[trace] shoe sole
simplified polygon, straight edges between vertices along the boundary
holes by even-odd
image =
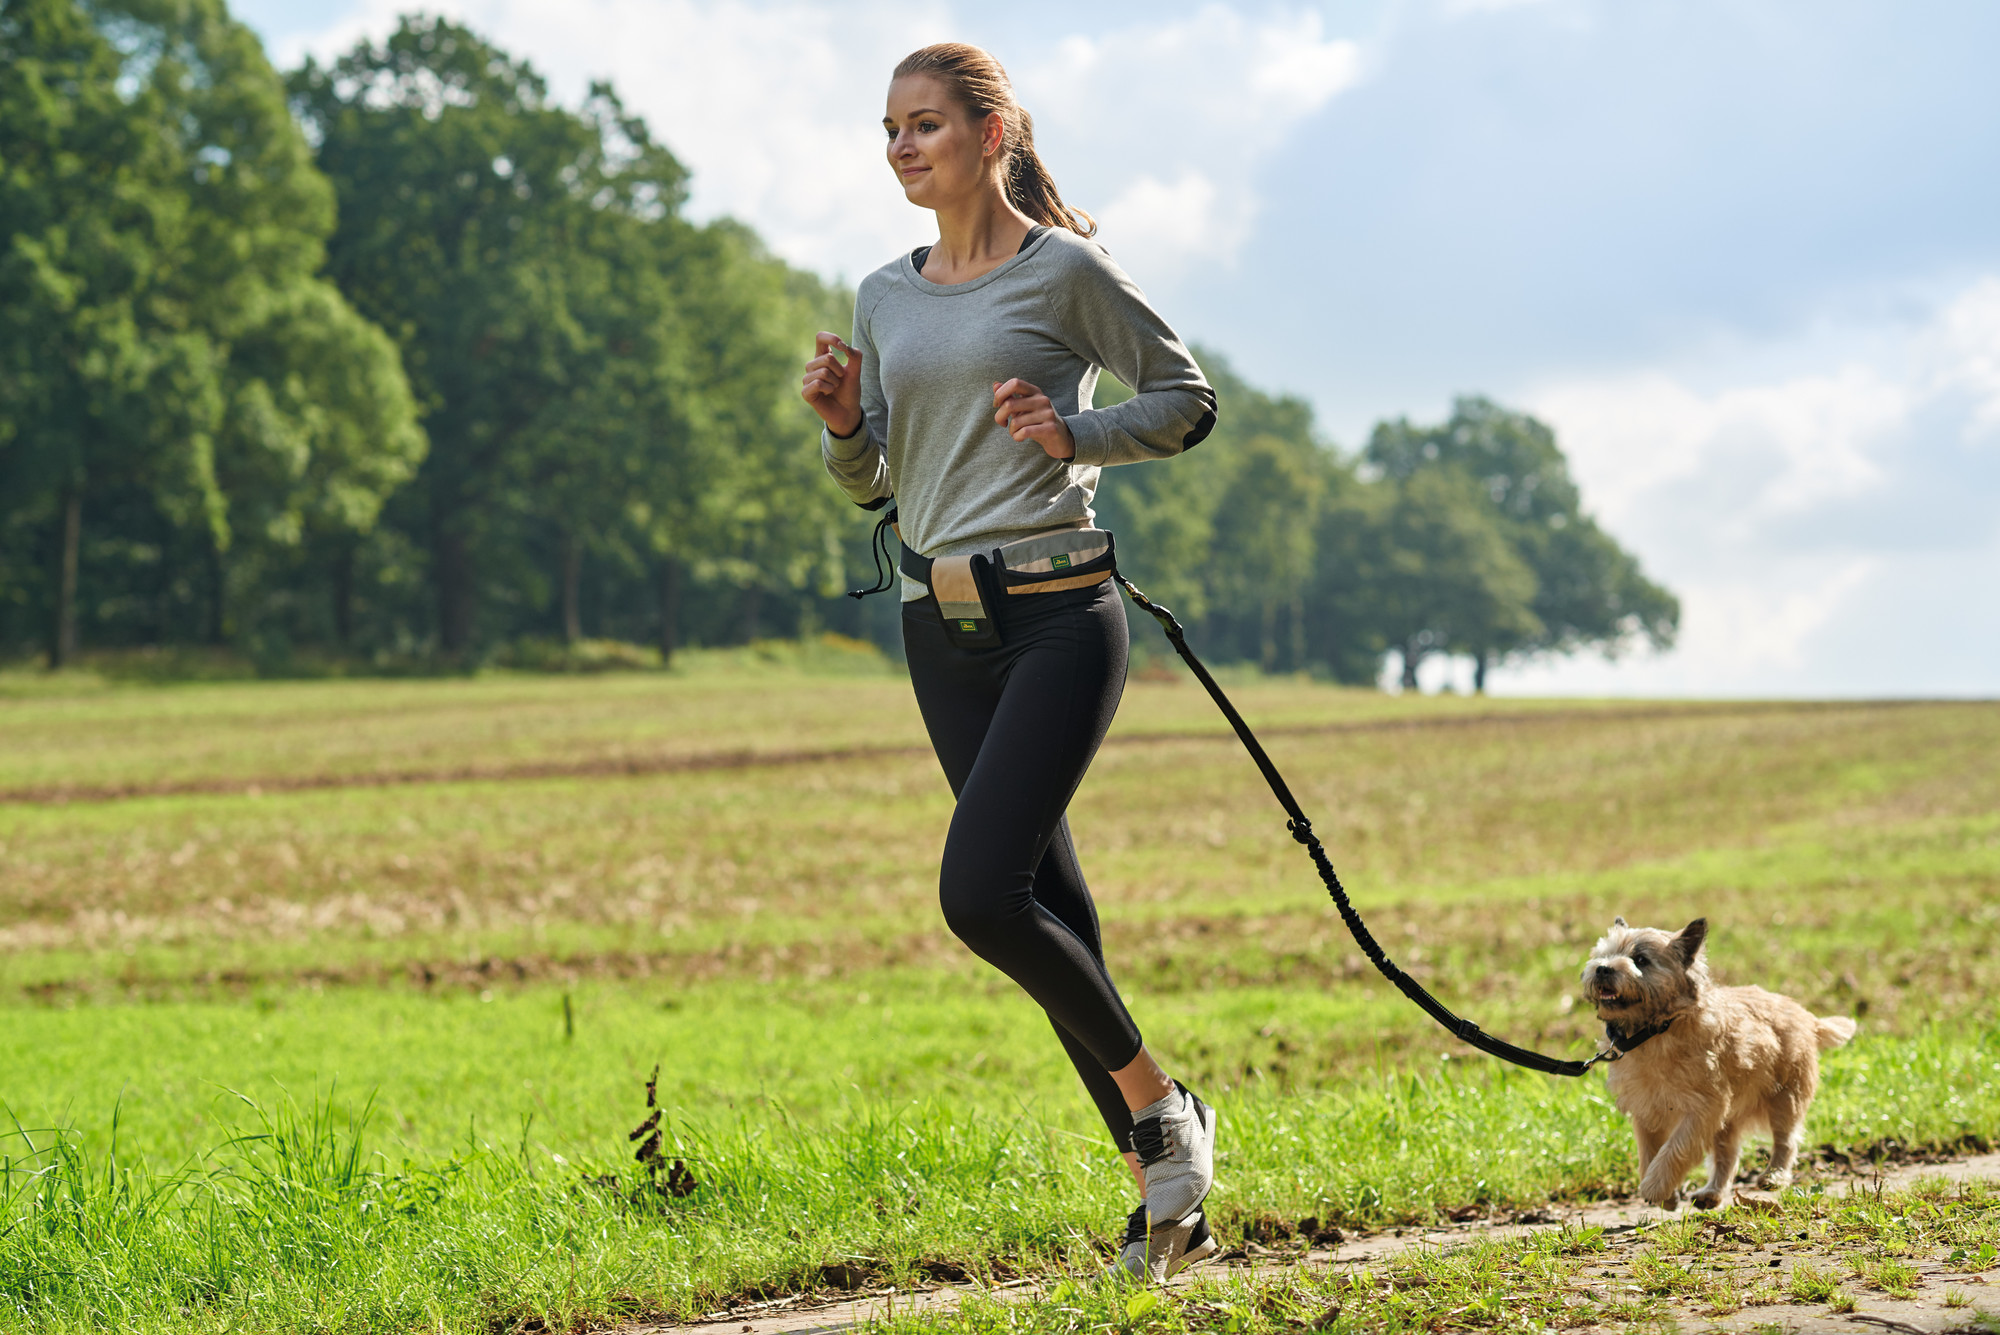
[[[1205,1216],[1196,1211],[1194,1224],[1188,1229],[1190,1245],[1163,1263],[1158,1280],[1153,1280],[1142,1272],[1136,1272],[1125,1266],[1123,1256],[1112,1264],[1111,1272],[1150,1283],[1168,1281],[1191,1266],[1201,1263],[1220,1252],[1219,1246],[1209,1232]],[[1169,1227],[1178,1227],[1185,1219]]]
[[[1204,1239],[1201,1244],[1184,1253],[1167,1267],[1164,1278],[1170,1279],[1192,1266],[1202,1263],[1218,1253],[1220,1248],[1212,1236]]]

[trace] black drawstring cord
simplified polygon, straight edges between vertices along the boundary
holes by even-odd
[[[897,522],[898,510],[892,506],[879,520],[871,536],[870,548],[875,564],[876,583],[872,587],[848,591],[848,596],[857,600],[873,594],[890,590],[896,575],[896,563],[889,557],[887,531]]]
[[[1601,1062],[1614,1061],[1653,1033],[1624,1044],[1613,1038],[1611,1046],[1586,1061],[1562,1060],[1518,1047],[1482,1031],[1474,1022],[1458,1017],[1388,958],[1352,905],[1306,815],[1257,739],[1221,688],[1186,643],[1184,629],[1169,610],[1151,601],[1119,572],[1113,574],[1132,600],[1159,623],[1167,638],[1223,713],[1288,816],[1287,830],[1306,849],[1349,932],[1379,972],[1462,1043],[1517,1065],[1554,1075],[1579,1077]]]

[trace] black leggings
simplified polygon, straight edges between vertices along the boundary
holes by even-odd
[[[996,614],[1003,643],[997,648],[964,650],[947,641],[934,598],[903,603],[904,645],[915,693],[935,750],[958,801],[943,852],[939,894],[947,925],[969,948],[1013,978],[1044,1009],[1121,1150],[1130,1150],[1132,1119],[1110,1072],[1128,1065],[1141,1051],[1142,1039],[1105,967],[1097,914],[1079,865],[1064,811],[1117,711],[1126,675],[1129,631],[1115,584],[1108,580],[1088,589],[1002,597]]]

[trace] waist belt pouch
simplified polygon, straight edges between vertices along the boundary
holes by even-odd
[[[996,550],[994,556],[1000,584],[1008,595],[1040,593],[1087,587],[1103,582],[1116,570],[1114,536],[1105,530],[1089,529],[1045,534],[1011,543]]]
[[[991,563],[985,555],[974,554],[967,556],[940,557],[931,562],[928,583],[939,609],[948,639],[956,647],[964,649],[998,647],[1001,640],[994,614],[996,587]]]

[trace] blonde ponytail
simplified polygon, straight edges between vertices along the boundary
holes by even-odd
[[[1067,229],[1085,237],[1094,236],[1098,225],[1089,213],[1064,203],[1052,176],[1034,149],[1032,116],[1015,101],[1010,80],[1001,64],[980,47],[959,43],[946,43],[925,47],[904,58],[895,69],[893,78],[920,75],[936,78],[975,121],[997,112],[1002,120],[1001,168],[1008,202],[1039,224]]]

